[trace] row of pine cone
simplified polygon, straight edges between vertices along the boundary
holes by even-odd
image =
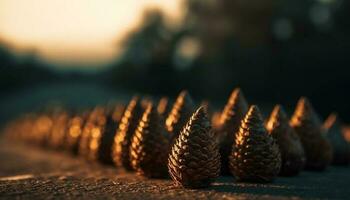
[[[307,98],[300,98],[292,118],[288,118],[282,106],[276,105],[269,118],[265,121],[259,109],[256,105],[249,106],[241,90],[235,88],[222,112],[211,112],[208,103],[203,103],[197,108],[187,91],[182,90],[172,107],[167,98],[163,98],[155,104],[150,98],[141,98],[135,95],[126,107],[121,104],[105,106],[98,106],[93,109],[73,114],[65,110],[61,110],[27,115],[11,122],[5,130],[7,136],[16,141],[24,141],[28,143],[60,150],[64,149],[92,161],[96,161],[121,167],[129,171],[135,171],[140,175],[151,178],[165,178],[170,176],[176,184],[188,188],[208,187],[219,175],[233,175],[237,181],[248,182],[272,182],[276,176],[293,176],[298,175],[302,169],[323,171],[331,164],[346,165],[350,160],[350,146],[345,139],[337,116],[333,113],[323,124]]]

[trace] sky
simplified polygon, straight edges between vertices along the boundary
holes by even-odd
[[[34,48],[42,59],[54,64],[82,65],[86,64],[95,65],[102,65],[111,62],[119,52],[118,45],[118,41],[125,36],[127,32],[138,24],[141,18],[143,9],[148,8],[159,7],[168,15],[170,19],[178,19],[181,14],[181,0],[104,0],[0,0],[0,37],[12,44],[19,49],[30,48]]]

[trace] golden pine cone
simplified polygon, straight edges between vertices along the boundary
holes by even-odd
[[[301,140],[306,156],[306,162],[305,169],[312,170],[324,170],[331,163],[333,151],[330,143],[326,136],[325,130],[323,128],[320,120],[309,101],[305,98],[301,98],[299,101],[293,116],[290,121],[291,126],[294,128],[298,135]]]
[[[97,161],[98,159],[98,154],[100,147],[101,138],[104,136],[105,132],[105,128],[107,121],[107,116],[106,112],[105,108],[101,114],[97,116],[96,120],[91,129],[90,134],[88,141],[88,151],[86,156],[86,160],[87,159],[91,161]]]
[[[63,147],[65,141],[65,137],[68,123],[69,118],[69,114],[66,112],[60,112],[62,113],[58,113],[53,122],[53,125],[51,131],[50,137],[48,142],[50,147],[55,149],[59,149]]]
[[[215,111],[212,116],[211,121],[213,128],[215,131],[218,131],[220,127],[220,122],[219,124],[221,116],[221,112],[219,111]]]
[[[232,93],[225,107],[220,116],[218,124],[218,128],[217,132],[220,145],[221,163],[221,173],[224,175],[230,175],[229,162],[229,155],[231,154],[234,141],[235,141],[236,135],[239,129],[241,122],[248,110],[248,105],[242,92],[239,87],[232,92]]]
[[[91,133],[93,129],[96,125],[98,119],[100,115],[104,112],[104,108],[99,106],[96,106],[90,113],[82,131],[79,142],[78,153],[81,156],[85,158],[88,158],[89,154],[89,152],[90,146],[89,148],[91,137]]]
[[[213,116],[214,112],[213,108],[211,104],[208,100],[204,100],[200,103],[200,107],[204,107],[204,109],[205,109],[207,113],[208,119],[210,119],[210,122]]]
[[[282,163],[281,168],[280,175],[285,176],[294,176],[298,174],[303,168],[306,160],[304,150],[300,140],[294,129],[289,125],[289,120],[282,106],[280,105],[276,105],[272,112],[268,121],[267,120],[266,128],[269,134],[274,138],[278,145],[281,153]]]
[[[333,157],[332,164],[335,165],[348,165],[350,162],[350,145],[346,140],[344,135],[341,129],[341,123],[337,114],[333,113],[325,120],[323,127],[326,129],[328,138],[332,145],[333,149]]]
[[[278,145],[275,142],[272,136],[268,134],[264,126],[264,122],[260,112],[257,106],[251,106],[249,110],[241,124],[238,134],[236,137],[235,146],[230,156],[230,168],[232,173],[238,181],[251,182],[271,182],[279,173],[281,165],[281,157]]]
[[[82,134],[83,129],[87,119],[88,113],[84,112],[86,113],[79,114],[69,119],[66,136],[65,143],[65,149],[74,154],[78,154],[79,141]]]
[[[182,91],[177,98],[168,116],[165,121],[167,130],[171,135],[171,140],[174,140],[180,133],[183,127],[189,119],[194,110],[194,104],[192,99],[188,93],[187,91]]]
[[[50,135],[54,124],[53,122],[55,118],[51,115],[46,113],[45,114],[41,114],[38,116],[28,115],[24,117],[19,125],[20,129],[25,127],[26,130],[19,130],[19,135],[23,135],[25,132],[27,137],[28,131],[30,136],[34,131],[38,137],[38,144],[42,146],[48,146],[49,144]]]
[[[168,135],[165,131],[165,128],[160,115],[152,104],[151,102],[147,107],[141,119],[133,137],[131,141],[130,152],[130,161],[133,168],[136,171],[141,175],[151,178],[163,178],[168,176],[167,167],[167,162],[169,150],[169,144]]]
[[[171,108],[170,105],[169,99],[166,97],[162,97],[159,101],[157,106],[157,110],[159,114],[163,116],[167,116],[169,113]]]
[[[97,141],[98,147],[98,149],[96,157],[97,157],[99,161],[105,164],[113,164],[112,153],[113,142],[115,137],[116,132],[125,110],[125,106],[121,104],[119,104],[115,106],[114,110],[112,110],[106,113],[106,121],[105,126],[101,127],[102,133],[100,139],[99,137]]]
[[[90,138],[91,131],[94,125],[92,122],[93,121],[88,120],[84,126],[84,127],[81,134],[78,147],[78,154],[83,157],[87,157],[86,156],[88,153],[88,146]]]
[[[176,185],[180,185],[186,188],[200,188],[209,186],[220,173],[220,156],[218,146],[205,110],[201,106],[193,115],[183,129],[173,145],[168,161],[168,167],[171,178],[175,181]]]
[[[143,110],[140,101],[139,97],[134,96],[127,107],[122,118],[118,128],[115,135],[112,150],[112,155],[113,161],[116,166],[121,166],[128,170],[133,170],[131,166],[130,159],[130,148],[131,140],[133,136],[138,125],[138,123],[142,115]]]

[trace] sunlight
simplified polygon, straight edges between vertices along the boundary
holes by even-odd
[[[117,41],[126,34],[128,30],[136,25],[142,15],[142,11],[147,7],[159,7],[165,11],[170,18],[175,19],[180,16],[180,0],[171,1],[155,0],[131,0],[127,1],[115,0],[34,0],[29,1],[17,0],[0,0],[0,36],[20,47],[34,47],[44,59],[55,62],[76,62],[81,63],[98,62],[110,62],[115,56],[117,52]]]

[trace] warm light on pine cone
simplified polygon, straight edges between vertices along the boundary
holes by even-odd
[[[91,112],[86,122],[82,131],[79,143],[78,154],[85,158],[89,157],[88,156],[90,147],[89,148],[92,131],[92,130],[96,124],[98,118],[103,112],[104,108],[99,106],[96,106]]]
[[[179,135],[173,146],[169,157],[168,166],[170,175],[177,185],[187,188],[197,188],[209,186],[220,173],[220,156],[218,146],[205,110],[202,106],[194,113]]]
[[[348,165],[350,162],[350,145],[346,140],[344,134],[341,129],[341,123],[337,114],[333,113],[325,120],[323,127],[325,128],[327,132],[327,136],[332,145],[333,149],[333,157],[332,164],[335,165]]]
[[[251,106],[249,110],[241,124],[235,143],[235,148],[232,152],[230,158],[230,168],[232,173],[238,181],[249,182],[272,182],[279,172],[281,165],[281,157],[278,145],[277,145],[272,137],[267,132],[264,126],[264,122],[260,112],[257,106]]]
[[[147,107],[140,121],[133,137],[131,140],[130,153],[130,161],[132,166],[135,171],[144,176],[151,178],[162,178],[168,176],[167,167],[167,162],[169,151],[169,142],[168,135],[165,130],[165,129],[161,115],[157,112],[156,108],[150,103]]]
[[[194,104],[192,99],[187,91],[182,91],[177,98],[170,112],[170,113],[166,119],[165,124],[166,122],[166,127],[169,133],[171,133],[171,138],[172,140],[176,138],[180,133],[183,127],[189,119],[191,115],[194,110]]]
[[[298,174],[303,168],[306,160],[304,150],[302,146],[301,142],[298,136],[294,130],[289,124],[289,120],[282,106],[276,105],[272,112],[268,121],[267,120],[266,128],[269,134],[273,136],[277,143],[281,151],[282,163],[280,175],[285,176],[293,176]]]
[[[230,174],[229,165],[229,156],[232,150],[233,144],[235,140],[237,131],[238,132],[241,122],[248,110],[248,105],[242,92],[238,87],[232,92],[230,97],[220,116],[218,125],[219,127],[217,131],[219,142],[220,140],[220,144],[221,164],[222,162],[221,169],[221,173],[225,175]]]
[[[48,142],[50,147],[55,149],[59,149],[63,147],[65,139],[67,124],[68,126],[69,114],[66,112],[59,112],[53,121],[53,125],[50,133]]]
[[[130,150],[131,139],[133,136],[137,127],[139,121],[142,115],[142,109],[139,98],[136,96],[132,98],[132,99],[126,109],[120,123],[115,136],[114,141],[112,152],[112,157],[114,162],[116,166],[121,166],[128,170],[132,170],[130,162],[130,153],[129,148]]]
[[[167,116],[169,113],[171,108],[170,107],[170,102],[168,98],[166,97],[164,97],[160,99],[157,106],[157,111],[160,115],[165,116]]]
[[[91,136],[89,142],[89,151],[88,160],[99,161],[106,164],[113,164],[112,157],[111,158],[112,152],[113,140],[115,136],[118,125],[121,119],[121,114],[118,115],[116,112],[123,112],[124,106],[119,105],[114,108],[106,108],[102,114],[98,118],[97,122],[91,132]]]
[[[290,121],[291,126],[294,128],[300,138],[304,148],[306,156],[306,169],[313,170],[323,170],[331,163],[333,151],[330,143],[326,136],[325,130],[323,128],[320,120],[309,101],[305,98],[301,98],[299,101],[293,116]]]
[[[81,137],[84,126],[84,125],[86,122],[88,113],[81,113],[73,117],[69,120],[67,130],[65,142],[65,149],[73,153],[73,154],[77,154],[78,152],[79,141]]]

